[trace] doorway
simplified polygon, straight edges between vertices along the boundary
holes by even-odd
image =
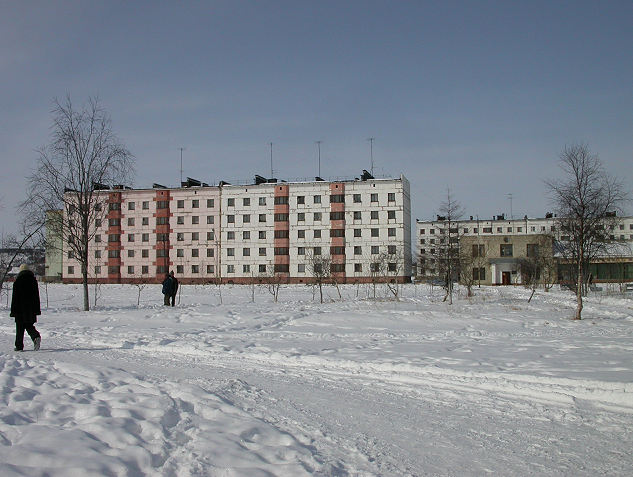
[[[502,285],[510,285],[511,283],[511,272],[502,272]]]

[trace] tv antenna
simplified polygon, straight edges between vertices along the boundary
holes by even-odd
[[[513,219],[513,195],[512,193],[508,193],[507,196],[510,202],[510,218]]]
[[[180,183],[182,186],[183,170],[183,151],[187,148],[183,147],[179,147],[181,148],[178,148],[180,152]]]
[[[320,148],[322,141],[320,140],[315,141],[316,145],[317,143],[318,153],[318,175],[320,178],[321,174],[321,165]]]
[[[270,150],[270,164],[271,170],[270,174],[272,179],[274,177],[273,162],[273,142],[269,142]]]
[[[374,137],[367,138],[370,143],[370,148],[371,172],[372,177],[374,174],[374,169],[373,150],[373,143],[375,139]]]

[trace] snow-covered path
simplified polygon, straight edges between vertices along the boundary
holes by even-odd
[[[573,297],[560,292],[540,295],[528,306],[524,289],[482,288],[473,300],[460,299],[450,308],[427,288],[408,286],[400,303],[356,298],[357,288],[345,288],[345,300],[319,305],[305,286],[283,289],[280,304],[259,288],[254,305],[247,287],[224,287],[221,305],[215,287],[184,287],[181,306],[171,309],[152,304],[160,300],[156,290],[146,290],[140,308],[135,307],[135,287],[102,287],[103,305],[88,313],[79,311],[79,289],[68,286],[50,286],[50,306],[40,321],[44,339],[41,352],[0,353],[0,395],[5,407],[0,413],[0,474],[5,475],[484,475],[630,475],[633,471],[633,302],[626,298],[589,299],[584,322],[570,322]],[[13,328],[8,318],[0,328],[7,350],[12,342]]]

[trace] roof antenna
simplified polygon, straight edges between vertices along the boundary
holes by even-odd
[[[314,142],[317,144],[318,148],[318,176],[321,177],[321,165],[320,148],[322,141],[320,140],[318,140]]]
[[[374,169],[373,150],[373,143],[375,139],[374,137],[367,138],[370,143],[370,149],[371,169],[371,174],[373,177],[374,173]]]
[[[183,170],[183,151],[187,148],[183,147],[181,147],[179,148],[180,152],[180,183],[182,186]]]

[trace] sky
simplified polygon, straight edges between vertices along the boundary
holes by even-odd
[[[16,205],[24,198],[26,177],[37,163],[37,148],[50,142],[52,100],[70,95],[75,105],[97,96],[110,115],[114,132],[136,157],[135,187],[150,187],[155,182],[174,187],[180,182],[180,156],[182,147],[183,175],[211,183],[249,181],[257,174],[271,176],[270,141],[273,145],[273,176],[287,180],[312,178],[319,173],[317,141],[321,141],[321,178],[358,178],[363,169],[371,169],[370,136],[372,141],[375,177],[407,177],[411,186],[412,221],[433,218],[449,191],[464,207],[466,216],[491,217],[495,215],[542,217],[552,208],[543,180],[560,176],[559,155],[566,144],[583,143],[600,156],[608,173],[619,178],[630,192],[633,186],[633,2],[629,1],[478,1],[408,2],[378,1],[198,2],[40,1],[19,2],[0,0],[0,205],[0,225],[4,234],[17,230]]]

